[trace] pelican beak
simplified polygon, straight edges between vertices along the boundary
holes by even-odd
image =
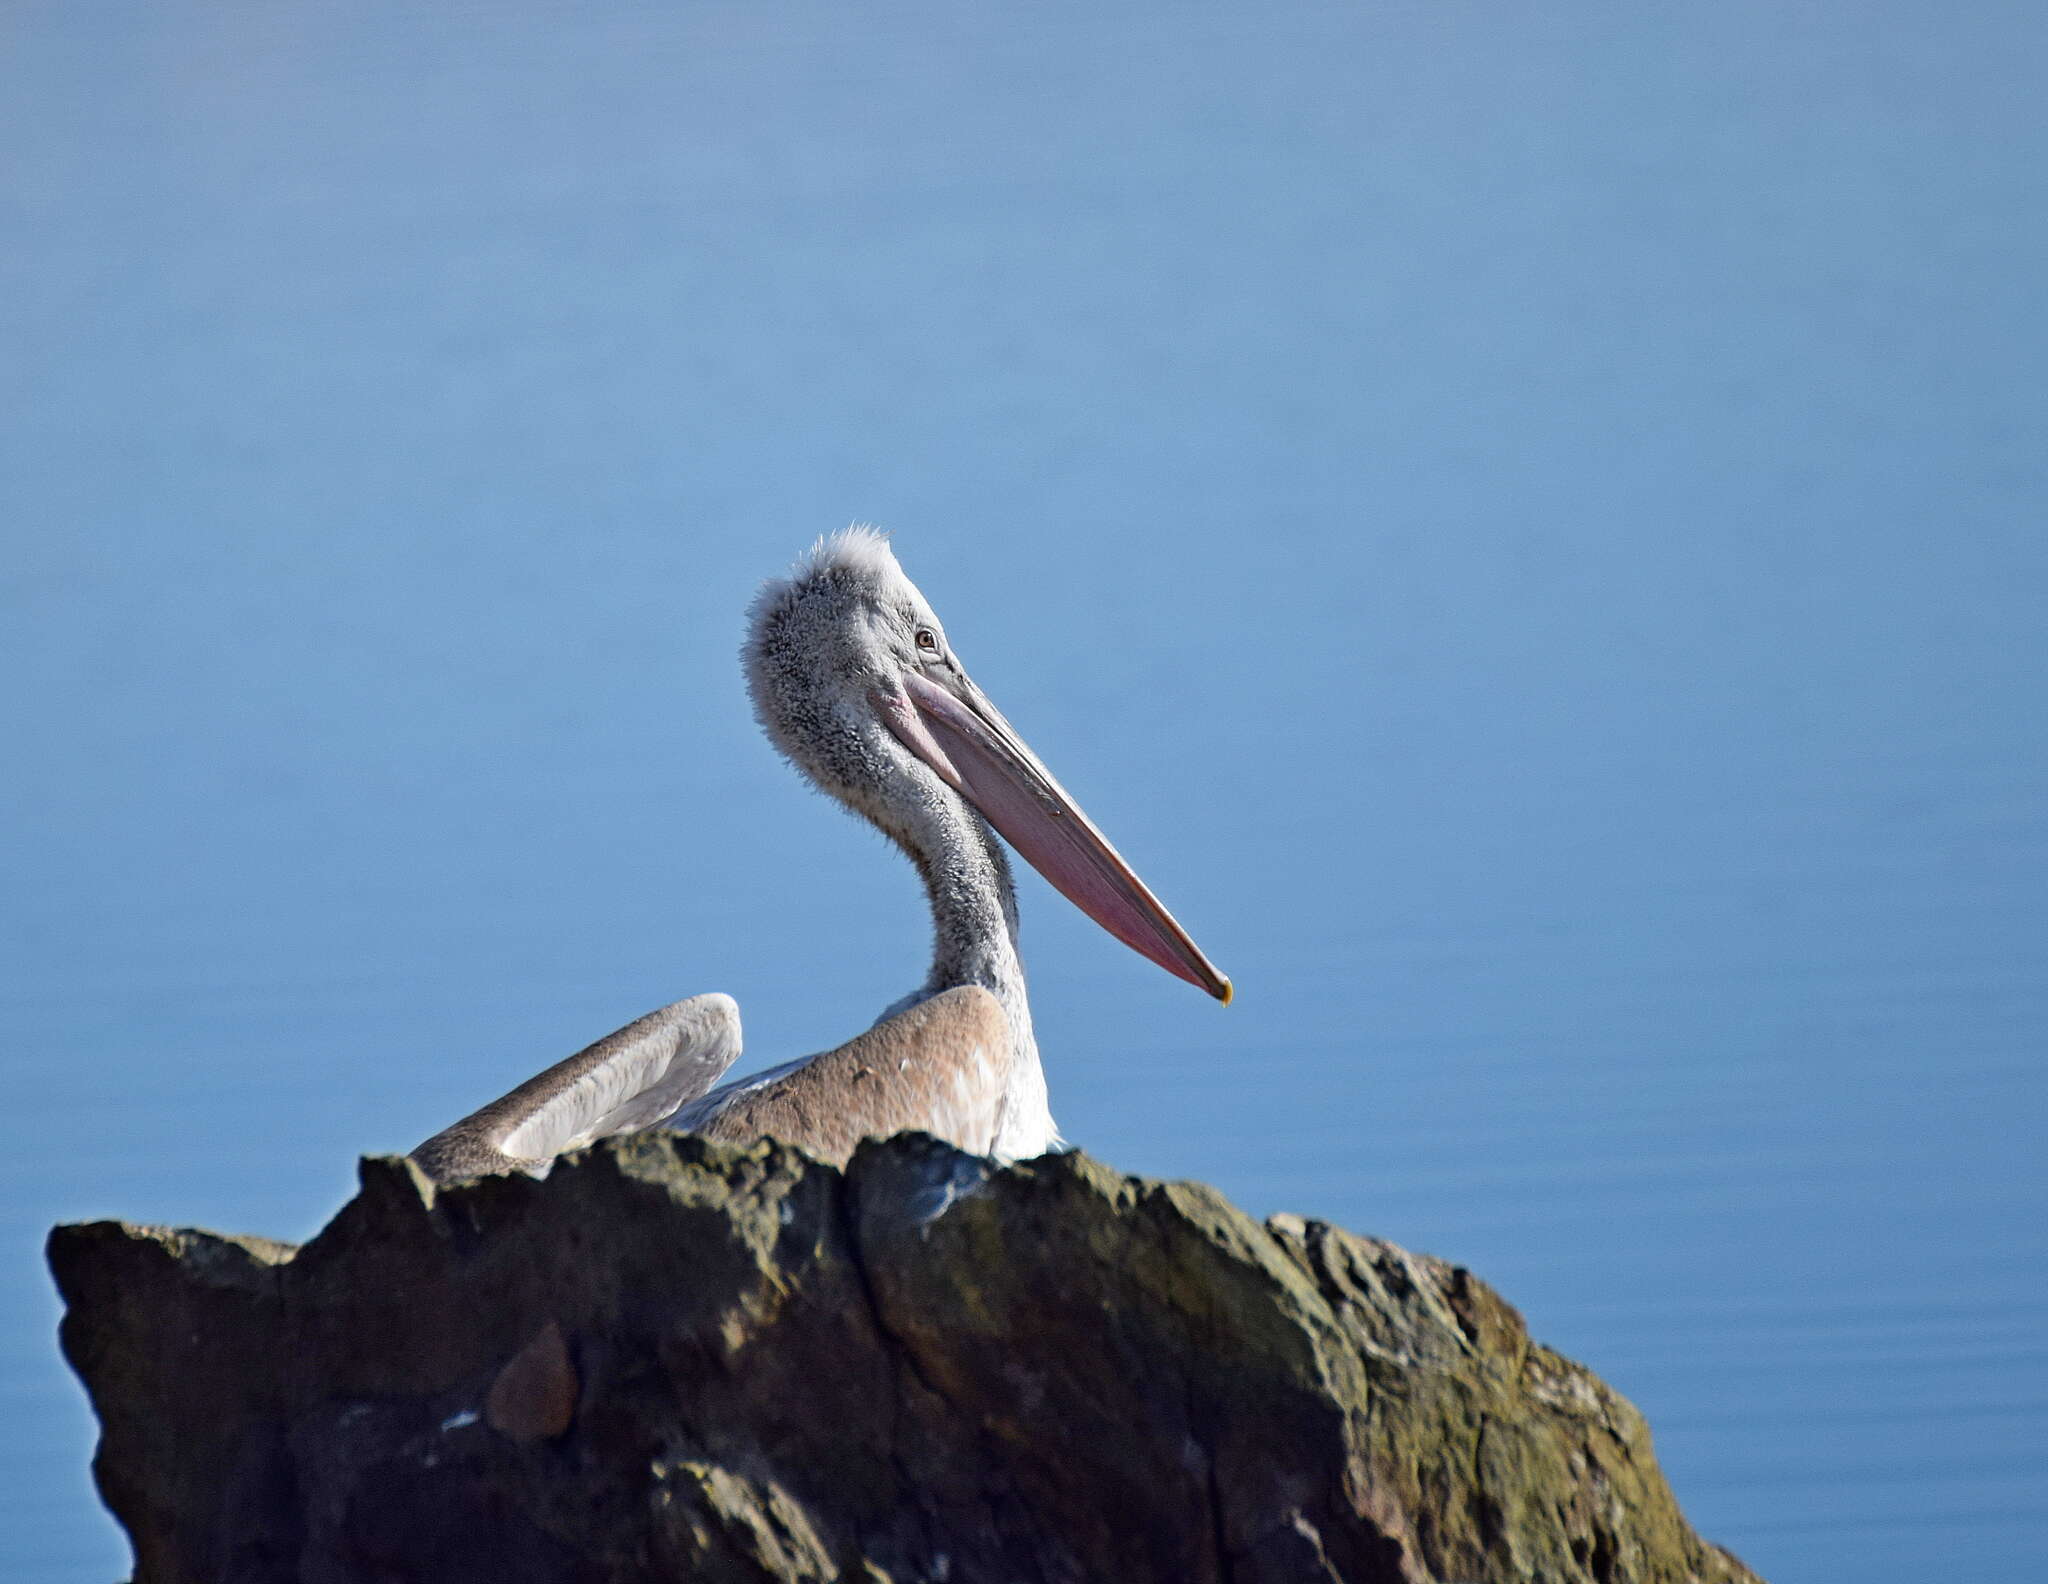
[[[879,691],[872,696],[891,732],[979,811],[1010,845],[1060,892],[1115,937],[1160,966],[1228,1004],[1234,992],[1230,980],[1218,971],[976,686],[961,675],[959,695],[915,672],[905,676],[900,697]]]

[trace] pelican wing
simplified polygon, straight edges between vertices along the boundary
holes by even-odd
[[[710,1090],[741,1053],[741,1032],[737,1005],[730,996],[714,993],[689,998],[652,1012],[550,1068],[418,1146],[411,1156],[433,1178],[444,1181],[518,1169],[540,1170],[556,1156],[600,1138],[650,1127]]]
[[[924,1130],[972,1154],[990,1155],[1000,1131],[1012,1057],[1009,1021],[996,997],[976,985],[946,991],[885,1020],[840,1047],[791,1066],[729,1085],[685,1110],[673,1120],[678,1128],[743,1144],[765,1136],[796,1144],[823,1159],[843,1164],[861,1139]]]

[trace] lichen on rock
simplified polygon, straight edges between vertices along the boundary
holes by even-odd
[[[1206,1186],[1125,1177],[1078,1153],[997,1169],[917,1134],[862,1146],[844,1172],[769,1141],[745,1149],[655,1132],[606,1142],[562,1162],[545,1182],[507,1176],[437,1188],[404,1159],[365,1160],[360,1194],[304,1248],[108,1222],[57,1228],[49,1255],[67,1305],[61,1339],[103,1422],[95,1475],[137,1550],[137,1584],[726,1580],[1351,1584],[1754,1584],[1753,1574],[1688,1528],[1655,1462],[1641,1415],[1588,1371],[1533,1342],[1510,1305],[1462,1268],[1294,1216],[1255,1223]]]

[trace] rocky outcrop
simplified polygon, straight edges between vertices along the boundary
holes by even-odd
[[[724,1580],[1136,1584],[1477,1581],[1751,1581],[1754,1576],[1683,1522],[1636,1410],[1583,1368],[1531,1341],[1517,1313],[1466,1270],[1314,1222],[1279,1216],[1261,1227],[1204,1186],[1126,1178],[1079,1154],[997,1169],[917,1135],[862,1147],[844,1173],[773,1143],[740,1148],[646,1133],[571,1156],[546,1181],[502,1177],[436,1189],[408,1160],[365,1160],[360,1195],[306,1246],[114,1223],[59,1227],[49,1253],[67,1308],[61,1340],[104,1425],[95,1473],[138,1553],[137,1584]]]

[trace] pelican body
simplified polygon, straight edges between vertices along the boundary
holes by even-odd
[[[557,1155],[603,1137],[662,1125],[741,1142],[772,1135],[838,1162],[863,1138],[917,1129],[996,1160],[1029,1158],[1058,1147],[1017,947],[1017,911],[1005,840],[1077,906],[1131,948],[1227,1004],[1232,988],[966,674],[928,602],[903,573],[884,537],[860,526],[822,540],[788,577],[767,582],[752,606],[743,659],[755,713],[770,742],[815,786],[876,826],[909,856],[925,885],[933,919],[933,960],[923,985],[886,1008],[874,1026],[836,1049],[720,1085],[742,1050],[738,1008],[727,995],[702,994],[649,1013],[419,1145],[413,1159],[442,1180],[508,1170],[543,1171]]]

